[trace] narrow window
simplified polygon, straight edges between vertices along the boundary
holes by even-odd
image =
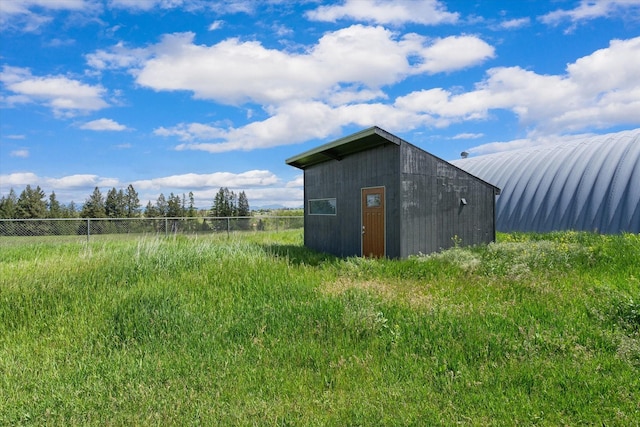
[[[336,215],[336,198],[327,198],[323,199],[315,199],[309,200],[309,210],[308,208],[309,215]]]

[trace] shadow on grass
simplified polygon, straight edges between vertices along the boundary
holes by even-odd
[[[298,265],[304,264],[305,265],[316,266],[327,263],[335,263],[340,259],[333,255],[312,250],[303,246],[286,244],[263,244],[261,246],[264,251],[276,257],[288,258],[291,263]]]

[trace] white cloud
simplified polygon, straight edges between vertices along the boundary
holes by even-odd
[[[503,29],[508,29],[506,30],[521,28],[530,25],[530,19],[531,18],[528,17],[524,18],[518,18],[504,21],[500,22],[499,27]]]
[[[450,72],[476,65],[494,56],[494,48],[475,36],[465,36],[431,39],[415,34],[407,34],[401,37],[382,27],[355,25],[325,34],[316,44],[302,53],[266,48],[259,42],[228,39],[211,46],[194,44],[194,33],[166,34],[158,44],[142,49],[129,50],[120,43],[107,51],[101,50],[87,56],[88,64],[96,69],[115,68],[130,68],[140,86],[167,91],[187,90],[193,92],[195,98],[212,100],[230,104],[241,104],[249,102],[271,105],[289,102],[293,100],[341,100],[339,95],[346,89],[354,101],[380,96],[380,87],[396,83],[411,75],[426,73]]]
[[[640,13],[640,0],[581,0],[579,5],[575,9],[567,10],[559,9],[540,17],[540,19],[543,23],[555,25],[567,20],[574,24],[569,30],[574,29],[576,25],[582,21],[586,21],[604,17],[608,18],[615,17],[625,18],[627,15]]]
[[[162,128],[155,130],[156,134],[166,136],[176,136],[186,142],[177,146],[176,150],[198,150],[212,153],[216,153],[240,150],[245,151],[299,143],[314,139],[323,139],[333,135],[337,136],[343,126],[353,124],[365,127],[375,125],[396,129],[396,131],[411,129],[419,125],[441,126],[442,122],[423,114],[403,110],[394,106],[379,103],[346,105],[332,107],[321,102],[293,102],[273,110],[272,116],[262,121],[256,121],[239,128],[224,129],[199,123],[181,124],[173,128]],[[213,139],[215,142],[199,142]]]
[[[116,187],[120,186],[119,180],[115,178],[102,177],[92,174],[77,174],[66,176],[60,178],[42,177],[30,172],[25,172],[21,173],[15,173],[4,175],[0,175],[0,189],[4,190],[10,187],[17,187],[29,185],[33,186],[37,185],[44,189],[52,189],[56,191],[62,190],[87,189],[92,189],[97,186],[100,187]]]
[[[108,7],[116,9],[126,9],[132,12],[147,12],[156,9],[182,9],[189,12],[198,12],[207,9],[214,11],[218,14],[251,13],[255,9],[256,3],[254,0],[156,0],[108,0]]]
[[[406,23],[415,23],[427,25],[433,25],[445,23],[455,23],[459,18],[459,13],[446,12],[446,6],[438,0],[420,0],[408,1],[374,0],[367,1],[357,0],[347,0],[341,5],[321,6],[317,9],[309,12],[305,15],[311,20],[335,22],[342,19],[352,19],[364,22],[371,22],[379,24],[389,24],[400,25]]]
[[[451,139],[457,140],[462,139],[477,139],[482,137],[485,135],[482,133],[461,133],[452,137]]]
[[[510,110],[518,116],[521,122],[536,132],[546,133],[557,132],[574,132],[582,129],[605,128],[622,124],[640,124],[640,75],[634,71],[640,69],[640,38],[626,40],[613,40],[608,48],[599,50],[568,65],[564,75],[542,75],[517,67],[501,67],[488,70],[486,79],[476,85],[476,90],[458,94],[442,89],[432,89],[412,93],[397,99],[395,104],[401,109],[456,121],[488,118],[492,109]]]
[[[85,123],[80,126],[81,129],[97,131],[122,131],[127,130],[127,127],[111,119],[102,118]]]
[[[286,183],[286,187],[289,188],[302,188],[304,185],[304,174],[300,174],[295,177],[295,179]]]
[[[24,32],[31,32],[39,30],[43,25],[52,21],[53,19],[52,13],[61,11],[90,13],[95,12],[101,9],[101,4],[95,0],[5,0],[0,2],[0,27]]]
[[[109,7],[117,9],[128,9],[136,11],[147,11],[152,9],[160,3],[159,0],[109,0]]]
[[[74,45],[77,42],[73,39],[68,38],[62,39],[58,38],[54,38],[45,44],[50,47],[66,47]]]
[[[102,98],[107,92],[103,87],[90,85],[62,76],[47,76],[43,77],[33,76],[29,70],[24,68],[4,66],[0,76],[0,81],[4,83],[5,87],[16,95],[7,97],[8,103],[25,103],[29,102],[40,103],[50,108],[57,117],[70,117],[82,113],[99,110],[109,106]]]
[[[10,13],[25,13],[31,8],[39,8],[53,10],[73,10],[77,11],[95,7],[95,1],[87,0],[21,0],[17,1],[4,1],[2,6],[0,6],[0,10],[7,11]]]
[[[482,40],[474,36],[452,36],[441,39],[438,39],[432,44],[422,50],[421,55],[422,59],[422,64],[417,67],[418,69],[432,74],[454,70],[458,70],[482,63],[486,60],[495,56],[495,49]]]
[[[256,7],[259,3],[254,0],[218,0],[214,1],[208,1],[207,6],[213,11],[218,14],[232,14],[243,13],[250,14],[255,11]]]
[[[18,140],[23,140],[27,137],[25,135],[19,134],[13,134],[11,135],[6,135],[5,137],[9,139]]]
[[[302,188],[282,187],[272,187],[268,188],[253,188],[244,190],[251,207],[252,208],[268,205],[281,205],[290,208],[296,208],[302,206],[304,198],[304,193]],[[214,196],[211,196],[208,200],[212,201]]]
[[[176,137],[184,142],[175,148],[181,150],[199,150],[214,153],[237,150],[250,150],[297,143],[313,139],[322,139],[338,134],[344,125],[368,126],[377,125],[403,132],[420,127],[445,127],[461,121],[490,119],[492,110],[505,110],[513,112],[532,134],[562,133],[620,125],[640,123],[640,76],[633,71],[640,69],[640,38],[635,39],[612,41],[609,47],[595,52],[568,65],[566,73],[559,75],[543,75],[517,67],[499,67],[488,70],[485,79],[469,92],[456,92],[440,88],[418,91],[396,98],[393,103],[368,103],[333,105],[320,101],[293,101],[269,108],[270,117],[239,128],[226,128],[200,123],[180,124],[173,127],[157,128],[155,134]]]
[[[271,25],[271,30],[276,36],[281,37],[286,37],[293,36],[296,32],[291,28],[283,24],[275,23]]]
[[[269,187],[280,183],[279,178],[268,170],[251,170],[243,173],[217,172],[210,174],[198,174],[192,173],[134,181],[130,183],[138,190],[155,190],[176,189],[199,190],[210,188],[217,191],[220,187],[239,188]],[[119,187],[123,184],[116,178],[103,177],[93,174],[77,174],[65,176],[58,178],[42,177],[30,172],[0,175],[0,186],[5,187],[13,186],[38,185],[44,188],[52,188],[56,190],[79,189],[92,189],[97,186],[101,188]]]
[[[210,174],[197,174],[193,173],[156,178],[145,180],[138,180],[131,184],[137,189],[146,190],[153,189],[160,190],[169,188],[192,189],[212,188],[217,190],[221,187],[236,188],[257,187],[268,186],[276,184],[280,181],[276,175],[266,170],[253,170],[237,174],[226,172],[218,172]]]
[[[220,29],[224,25],[224,21],[220,20],[216,20],[209,25],[208,30],[210,31],[214,31]]]
[[[184,141],[199,140],[224,139],[228,132],[221,128],[199,123],[183,124],[185,123],[169,128],[161,127],[154,130],[154,134],[161,136],[175,136]]]
[[[86,55],[85,58],[89,66],[99,71],[110,69],[127,68],[137,66],[150,57],[151,52],[146,49],[132,49],[125,47],[123,43],[119,42],[108,51],[102,50],[97,50],[96,52]]]
[[[24,158],[28,158],[30,154],[28,149],[21,149],[19,150],[15,150],[10,153],[10,156],[13,157]]]
[[[99,176],[91,174],[77,174],[59,178],[45,178],[44,181],[48,185],[56,189],[85,188],[92,188],[98,185],[100,178]]]
[[[8,191],[12,187],[24,186],[29,185],[33,185],[38,182],[39,178],[36,174],[29,172],[23,172],[19,173],[14,173],[10,174],[0,175],[0,189]]]
[[[110,0],[108,4],[112,8],[128,9],[134,11],[148,11],[156,8],[163,9],[170,9],[184,7],[188,9],[199,8],[202,2],[191,0]]]
[[[294,102],[280,108],[270,117],[263,121],[257,121],[240,128],[223,129],[196,123],[179,125],[171,129],[156,130],[156,134],[167,136],[174,135],[185,141],[219,140],[221,142],[207,143],[195,143],[191,142],[178,145],[176,150],[198,150],[210,152],[222,152],[238,150],[246,151],[260,148],[264,148],[301,142],[309,139],[324,138],[339,129],[342,122],[334,120],[337,112],[326,104],[319,102],[300,103]]]
[[[267,48],[258,42],[227,39],[210,46],[194,43],[194,33],[166,34],[159,43],[139,49],[129,49],[121,44],[87,56],[88,63],[98,69],[125,68],[131,72],[139,85],[160,91],[191,91],[195,98],[239,105],[257,102],[269,117],[240,127],[207,123],[183,123],[156,128],[154,134],[179,139],[176,150],[200,150],[213,153],[237,150],[250,150],[325,138],[338,134],[345,125],[370,126],[374,124],[403,131],[421,127],[445,127],[462,121],[491,119],[493,110],[505,110],[514,113],[526,129],[534,133],[569,132],[639,123],[637,116],[640,86],[640,38],[612,41],[610,46],[575,61],[561,75],[542,74],[516,66],[490,68],[473,89],[465,92],[458,88],[430,88],[406,94],[390,101],[385,89],[413,75],[450,72],[479,64],[495,56],[494,48],[477,37],[468,35],[431,39],[413,33],[401,35],[379,26],[354,25],[324,34],[317,42],[303,50],[290,51]],[[524,19],[510,22],[511,27],[526,24]]]

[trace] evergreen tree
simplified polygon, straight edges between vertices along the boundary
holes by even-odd
[[[250,216],[251,212],[250,213],[250,208],[248,200],[244,191],[241,191],[238,197],[237,216],[243,217],[244,216]]]
[[[62,217],[63,210],[61,205],[57,199],[54,191],[52,191],[49,197],[49,200],[47,205],[48,211],[48,218],[58,218]]]
[[[17,201],[18,199],[15,192],[13,188],[11,188],[9,194],[5,197],[0,198],[0,218],[5,218],[9,219],[12,218],[16,218],[17,212]]]
[[[167,201],[167,208],[166,217],[180,217],[184,216],[180,197],[171,193]]]
[[[74,201],[71,201],[63,210],[63,216],[66,217],[70,218],[74,218],[78,217],[78,211],[77,206]]]
[[[117,199],[117,206],[118,218],[125,218],[127,213],[126,198],[125,194],[122,188],[118,190]]]
[[[105,209],[106,217],[111,218],[122,218],[126,217],[127,210],[126,203],[126,197],[122,189],[117,191],[113,188],[108,191],[105,202]]]
[[[122,216],[124,212],[121,212],[121,207],[122,203],[119,199],[119,195],[114,186],[113,188],[108,191],[105,202],[105,211],[106,217],[111,218],[118,218]]]
[[[236,216],[237,212],[235,197],[235,193],[229,190],[225,187],[223,188],[221,187],[214,198],[214,202],[211,211],[211,215],[215,217],[227,217]]]
[[[195,206],[194,194],[191,190],[188,195],[189,199],[189,204],[187,214],[188,217],[195,217],[197,212]]]
[[[229,190],[225,188],[225,196],[228,200],[227,204],[228,208],[228,215],[226,216],[237,216],[237,198],[234,192]]]
[[[216,217],[223,217],[226,210],[225,206],[225,202],[224,189],[221,187],[214,197],[214,201],[211,210],[211,216]]]
[[[39,186],[34,189],[28,184],[19,197],[16,204],[16,210],[17,218],[25,219],[38,218],[46,218],[47,208],[46,203],[44,199],[46,196]]]
[[[248,200],[244,191],[241,191],[238,197],[237,216],[242,217],[249,217],[251,214]],[[247,230],[251,228],[251,218],[242,218],[238,220],[238,226],[240,229]]]
[[[156,207],[150,202],[152,201],[148,201],[148,203],[146,206],[144,213],[145,218],[154,218],[159,216]]]
[[[84,218],[103,218],[106,216],[105,203],[104,199],[98,187],[95,188],[91,196],[86,200],[81,212],[80,216]]]
[[[222,211],[223,199],[224,195],[223,190],[221,187],[214,197],[213,205],[212,206],[210,212],[210,216],[215,217],[222,216],[218,214]]]
[[[182,195],[182,205],[181,203],[182,216],[187,216],[187,209],[186,196],[184,192]]]
[[[168,204],[164,195],[161,193],[158,198],[156,202],[156,212],[157,216],[164,217],[166,217],[168,212]]]
[[[130,218],[137,217],[140,211],[141,206],[138,194],[134,188],[130,183],[127,188],[125,196],[124,196],[126,208],[125,209],[126,213],[126,217]]]

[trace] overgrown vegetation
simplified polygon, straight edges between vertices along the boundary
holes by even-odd
[[[0,252],[0,424],[5,425],[450,425],[637,425],[640,421],[640,235],[606,236],[586,233],[500,234],[498,243],[469,249],[456,248],[436,254],[403,260],[340,259],[303,249],[301,230],[276,233],[253,233],[228,239],[223,236],[152,238],[84,244],[41,243],[9,246]]]

